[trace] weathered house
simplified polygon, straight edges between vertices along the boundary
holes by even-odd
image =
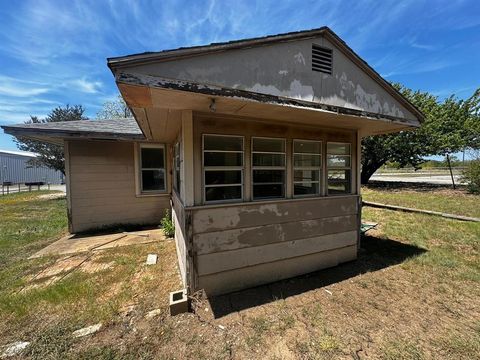
[[[125,120],[67,123],[36,126],[26,125],[4,127],[5,131],[14,135],[31,136],[64,143],[66,148],[68,199],[71,231],[76,232],[117,223],[157,223],[163,211],[171,208],[176,227],[176,240],[179,265],[185,286],[191,291],[203,288],[210,294],[217,294],[307,273],[356,259],[359,242],[360,212],[360,141],[362,136],[398,131],[419,125],[423,115],[329,29],[325,28],[211,45],[140,54],[107,59],[123,97],[134,114],[136,122]]]

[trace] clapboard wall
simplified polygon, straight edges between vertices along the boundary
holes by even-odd
[[[225,293],[248,287],[283,279],[333,266],[356,258],[357,254],[359,219],[358,215],[359,196],[344,196],[280,201],[274,202],[237,204],[230,206],[210,206],[191,208],[193,244],[197,274],[198,288],[202,288],[210,295]]]
[[[79,232],[122,224],[159,224],[165,210],[170,208],[170,193],[159,195],[137,195],[135,183],[135,142],[99,141],[69,141],[66,145],[67,153],[67,185],[69,205],[70,232]],[[167,176],[167,186],[168,190],[171,182],[170,176]]]

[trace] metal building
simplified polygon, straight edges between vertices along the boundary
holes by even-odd
[[[38,182],[42,182],[46,184],[60,184],[64,182],[64,178],[61,172],[44,166],[38,167],[33,166],[28,163],[30,159],[35,158],[37,154],[29,152],[20,151],[0,150],[0,185],[5,183],[20,184]]]

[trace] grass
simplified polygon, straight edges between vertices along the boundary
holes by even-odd
[[[480,224],[450,220],[432,216],[364,207],[363,220],[378,222],[379,226],[364,237],[358,261],[276,284],[271,288],[282,289],[280,298],[250,308],[239,306],[239,310],[214,320],[208,303],[200,303],[204,319],[199,314],[168,315],[168,293],[179,288],[175,246],[173,241],[119,248],[95,253],[90,263],[113,264],[109,268],[93,273],[76,271],[51,285],[22,290],[31,283],[30,277],[59,261],[57,257],[25,260],[29,255],[58,238],[66,231],[64,200],[39,200],[37,193],[13,195],[0,199],[0,214],[8,216],[8,222],[0,224],[0,242],[2,249],[0,272],[0,346],[15,341],[31,341],[31,346],[21,355],[33,359],[174,359],[325,359],[348,358],[397,359],[426,359],[435,358],[480,359]],[[465,215],[475,216],[480,198],[441,189],[388,189],[370,187],[364,194],[373,201],[392,199],[407,207],[412,202],[423,208],[455,213],[462,209]],[[80,339],[71,338],[72,331],[98,322],[104,325],[99,333]],[[159,264],[153,267],[143,267],[146,253],[158,253]],[[161,310],[157,317],[147,320],[145,314],[156,308]],[[256,297],[256,291],[250,289],[249,296]]]
[[[480,218],[480,212],[479,199],[478,195],[467,194],[465,191],[461,190],[454,191],[447,188],[440,188],[436,190],[413,185],[409,188],[404,189],[395,188],[370,186],[362,188],[362,199],[366,201],[378,202],[386,204],[402,206],[426,210],[430,210]]]

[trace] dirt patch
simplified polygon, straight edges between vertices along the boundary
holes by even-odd
[[[37,198],[41,200],[47,200],[58,199],[62,199],[66,197],[66,194],[64,193],[50,193],[52,194],[47,194],[39,195]]]

